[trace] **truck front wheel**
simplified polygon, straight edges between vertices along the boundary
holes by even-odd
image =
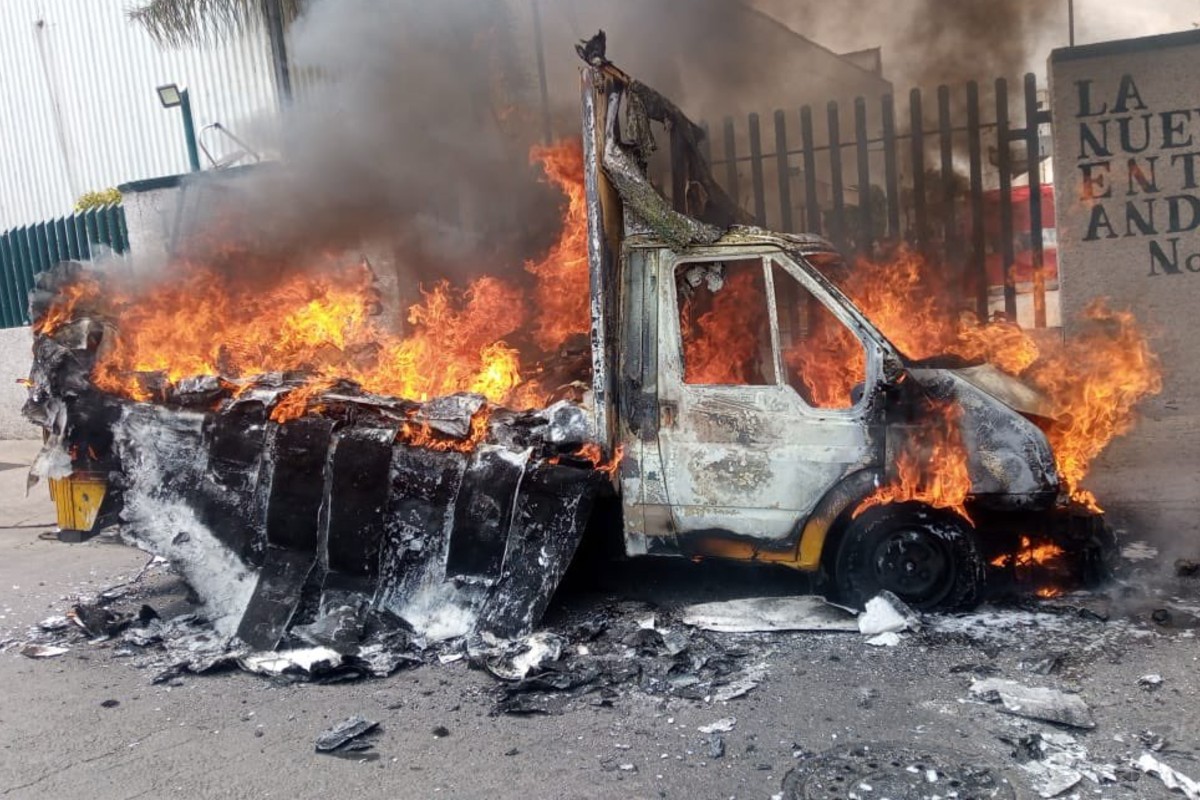
[[[958,515],[916,504],[876,505],[849,521],[838,544],[833,566],[833,577],[840,599],[859,608],[880,591],[889,590],[914,608],[925,610],[963,610],[975,607],[982,597],[985,579],[984,565],[970,527]]]

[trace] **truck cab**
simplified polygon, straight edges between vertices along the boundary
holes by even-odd
[[[713,179],[696,145],[703,132],[667,100],[600,57],[583,69],[583,124],[592,298],[593,425],[598,442],[623,454],[617,481],[626,554],[725,558],[773,563],[824,575],[839,598],[857,605],[886,588],[919,608],[973,607],[996,583],[993,567],[1028,533],[1066,541],[1090,563],[1102,564],[1112,539],[1098,516],[1066,502],[1040,416],[1048,412],[1034,390],[987,364],[919,363],[900,353],[829,277],[847,268],[834,248],[821,237],[770,232],[750,225]],[[881,487],[899,481],[898,465],[924,430],[944,434],[950,429],[964,451],[970,488],[964,504],[873,501]],[[677,173],[671,204],[647,178],[652,122],[663,123]],[[840,359],[820,358],[836,340]]]

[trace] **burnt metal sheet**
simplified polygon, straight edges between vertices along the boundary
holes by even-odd
[[[381,549],[386,529],[385,509],[391,488],[390,471],[397,428],[353,428],[335,433],[330,463],[327,513],[322,538],[325,544],[326,572],[323,585],[322,606],[346,601],[344,594],[372,594],[378,574]]]
[[[493,591],[493,599],[482,608],[478,629],[502,638],[516,637],[529,630],[542,615],[573,557],[581,537],[569,535],[569,531],[583,531],[590,516],[600,477],[594,474],[588,481],[579,481],[577,470],[541,463],[527,467],[516,501],[502,569]]]
[[[238,630],[238,637],[256,649],[273,650],[282,639],[300,603],[302,590],[316,562],[319,533],[319,517],[325,494],[325,465],[334,421],[319,417],[303,417],[275,428],[270,448],[272,469],[268,481],[266,509],[266,551],[258,582]]]
[[[475,451],[464,476],[463,485],[456,499],[446,565],[447,576],[451,578],[493,581],[499,578],[514,512],[514,505],[530,455],[529,451],[517,453],[503,448],[484,446]]]

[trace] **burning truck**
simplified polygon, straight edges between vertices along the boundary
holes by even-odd
[[[535,148],[534,155],[568,199],[560,237],[545,258],[524,265],[535,284],[532,309],[520,289],[488,275],[461,289],[439,282],[410,310],[404,335],[380,321],[369,266],[329,264],[245,288],[235,271],[181,262],[171,283],[131,287],[117,274],[66,263],[40,276],[32,302],[36,336],[26,415],[47,431],[33,475],[72,483],[88,527],[119,516],[125,536],[170,560],[199,595],[218,634],[256,650],[272,650],[295,637],[347,649],[377,646],[397,631],[434,641],[475,634],[514,638],[536,626],[584,536],[599,536],[618,509],[625,554],[751,560],[819,574],[842,601],[857,605],[884,589],[924,609],[963,609],[1002,589],[1055,591],[1102,578],[1116,549],[1099,507],[1078,482],[1107,440],[1127,430],[1136,400],[1157,389],[1157,363],[1131,317],[1095,306],[1094,335],[1050,349],[1011,325],[957,321],[924,286],[920,258],[903,249],[889,263],[849,265],[819,237],[776,233],[750,226],[708,171],[697,146],[704,132],[667,99],[614,67],[598,38],[582,45],[582,142]],[[646,177],[655,124],[665,127],[684,178],[673,208]],[[539,355],[532,371],[521,363],[531,349]]]

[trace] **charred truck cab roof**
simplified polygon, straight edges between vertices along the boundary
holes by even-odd
[[[696,144],[704,133],[666,99],[588,50],[583,75],[584,146],[593,301],[595,429],[600,440],[623,451],[619,480],[627,554],[710,556],[776,563],[803,570],[854,570],[843,538],[865,539],[877,550],[859,560],[886,563],[894,539],[907,554],[925,548],[927,568],[948,568],[967,539],[971,556],[958,565],[960,584],[983,584],[983,559],[1012,547],[1016,530],[1028,533],[1064,526],[1094,535],[1092,515],[1066,510],[1050,445],[1035,420],[1048,413],[1036,391],[990,366],[912,361],[898,350],[828,276],[847,269],[833,245],[818,236],[777,233],[755,227],[712,178]],[[932,427],[956,427],[967,454],[970,516],[897,503],[889,515],[906,523],[856,521],[864,500],[891,479],[916,436]],[[799,296],[863,346],[863,376],[844,403],[815,403],[789,375],[788,337],[809,322],[788,319]],[[725,332],[719,346],[744,352],[753,366],[736,379],[709,380],[684,359],[691,324],[683,320],[695,298],[735,290],[752,285],[755,301],[763,304],[758,337],[745,328]],[[650,122],[662,122],[670,138],[676,199],[670,205],[648,180],[645,168],[654,143]],[[979,599],[978,587],[940,591],[904,575],[895,587],[918,586],[910,596],[925,606],[971,604]],[[912,571],[911,557],[892,559]],[[937,532],[944,521],[954,535]]]

